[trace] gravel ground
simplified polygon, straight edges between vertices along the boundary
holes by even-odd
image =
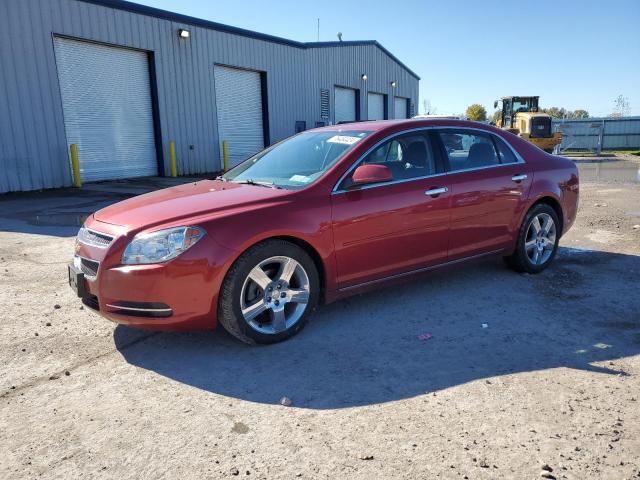
[[[74,228],[54,224],[119,198],[98,192],[88,196],[54,193],[4,196],[0,205],[0,479],[47,478],[357,478],[533,478],[629,478],[640,478],[640,227],[640,185],[631,183],[638,164],[613,165],[619,175],[600,165],[583,164],[580,209],[576,224],[563,241],[555,264],[539,276],[514,274],[497,258],[436,273],[406,284],[324,306],[301,335],[280,345],[251,348],[239,343],[223,332],[190,334],[151,333],[118,327],[82,307],[66,284],[66,264],[72,252]],[[291,400],[291,407],[279,404],[283,396]]]

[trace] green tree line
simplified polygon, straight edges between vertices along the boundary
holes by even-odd
[[[589,118],[589,112],[583,109],[578,109],[573,111],[563,108],[553,107],[540,109],[540,111],[547,114],[553,118],[561,118],[574,119]],[[491,121],[495,123],[501,117],[502,111],[500,110],[496,110],[491,117]]]
[[[564,108],[552,107],[541,109],[540,111],[547,114],[553,118],[560,118],[575,119],[588,118],[589,114],[587,110],[581,109],[571,111]],[[469,120],[478,121],[487,121],[487,110],[480,104],[471,104],[466,111],[466,116]],[[501,110],[496,110],[490,119],[495,122],[501,117]]]

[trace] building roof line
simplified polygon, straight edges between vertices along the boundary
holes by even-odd
[[[322,42],[307,42],[303,44],[308,48],[338,47],[347,46],[351,46],[370,45],[375,46],[378,48],[393,61],[403,68],[416,79],[420,81],[420,77],[407,66],[388,50],[376,40],[358,40],[354,41],[344,41]]]
[[[377,41],[372,40],[330,42],[300,42],[272,35],[232,26],[216,22],[164,10],[123,0],[76,0],[82,2],[132,12],[171,21],[200,27],[223,32],[289,46],[302,49],[370,45],[375,46],[415,78],[420,81],[420,77]]]

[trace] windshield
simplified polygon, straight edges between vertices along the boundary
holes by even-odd
[[[529,98],[523,97],[519,98],[517,97],[513,99],[513,113],[522,112],[537,111],[537,98]]]
[[[312,183],[321,176],[344,155],[355,146],[371,132],[364,131],[319,131],[301,133],[274,145],[235,167],[222,176],[223,180],[241,183],[245,182],[292,189],[304,187]]]

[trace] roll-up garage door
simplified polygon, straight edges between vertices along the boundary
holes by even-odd
[[[384,95],[376,93],[368,93],[368,120],[384,120]]]
[[[222,156],[222,142],[226,140],[228,144],[229,166],[233,166],[250,157],[264,148],[263,114],[260,73],[240,69],[221,66],[215,66],[214,73],[219,136]]]
[[[351,122],[356,121],[356,93],[354,89],[338,87],[335,87],[335,97],[334,101],[335,105],[335,123],[344,122]]]
[[[404,119],[408,118],[407,115],[407,99],[402,97],[394,97],[394,113],[395,111],[394,118],[397,119]]]
[[[62,99],[66,135],[68,143],[78,145],[82,181],[92,181],[157,175],[157,159],[155,146],[148,57],[145,52],[55,37],[54,41],[56,60]]]

